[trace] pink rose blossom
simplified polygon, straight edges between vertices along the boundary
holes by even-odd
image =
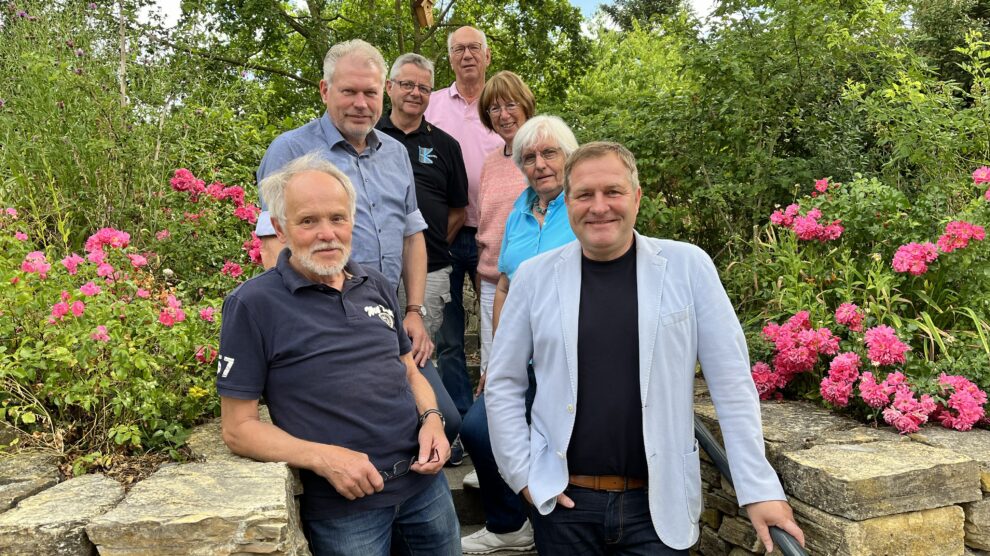
[[[18,217],[18,211],[14,208],[5,208],[5,213],[13,219],[17,219]]]
[[[944,253],[950,253],[955,250],[964,248],[968,246],[970,240],[982,241],[985,237],[985,230],[982,226],[974,225],[964,221],[953,221],[946,225],[945,233],[938,239],[937,243],[940,250]]]
[[[973,172],[972,177],[974,184],[985,183],[990,183],[990,167],[982,166]]]
[[[858,306],[851,303],[842,303],[837,309],[835,313],[835,318],[837,323],[845,326],[851,330],[857,332],[862,331],[862,325],[863,315]]]
[[[252,204],[248,204],[236,208],[234,212],[235,217],[253,224],[257,222],[257,218],[261,211],[260,208]]]
[[[212,364],[216,358],[218,353],[216,349],[212,347],[208,346],[200,346],[197,350],[195,354],[195,358],[200,362],[206,364]]]
[[[29,237],[24,233],[20,231],[16,231],[14,235],[15,239],[19,241],[26,241]]]
[[[88,238],[85,244],[85,248],[87,252],[92,252],[98,250],[103,250],[104,247],[123,248],[129,246],[130,235],[125,232],[111,228],[102,228]]]
[[[47,278],[47,272],[51,269],[51,265],[47,262],[45,254],[40,251],[34,251],[27,254],[21,265],[21,270],[26,273],[36,273],[42,279]]]
[[[916,276],[923,274],[928,270],[927,263],[935,261],[938,257],[938,252],[935,245],[931,242],[927,242],[922,244],[912,242],[902,246],[897,251],[894,256],[892,264],[893,269],[898,272],[908,272]]]
[[[174,175],[170,182],[171,187],[176,191],[188,193],[192,201],[195,202],[198,200],[198,196],[205,191],[205,182],[195,177],[188,169],[182,168],[175,170]]]
[[[160,241],[167,239],[170,235],[170,231],[166,229],[162,229],[164,230],[158,231],[155,235],[156,239]]]
[[[825,377],[820,384],[820,392],[823,398],[830,403],[839,407],[843,407],[847,406],[853,389],[853,383],[842,381],[836,381],[829,377]]]
[[[245,203],[244,199],[245,193],[242,187],[236,186],[232,186],[222,189],[221,198],[230,200],[234,203],[235,207],[242,207]]]
[[[51,317],[54,319],[60,320],[69,312],[70,308],[68,303],[64,301],[54,304],[51,309]]]
[[[257,264],[262,264],[261,253],[261,241],[258,237],[255,232],[251,232],[251,239],[246,240],[242,245],[242,248],[247,252],[252,263]]]
[[[107,329],[104,325],[100,325],[96,327],[96,331],[90,335],[90,338],[95,341],[107,342],[111,339],[107,333]]]
[[[128,257],[131,263],[134,268],[139,268],[147,265],[148,263],[147,259],[143,256],[138,254],[127,254]]]
[[[815,181],[815,190],[820,193],[824,193],[828,190],[829,184],[827,178],[823,178]]]
[[[105,260],[105,252],[99,248],[88,253],[86,259],[93,264],[97,265],[102,264]]]
[[[947,375],[942,373],[938,381],[943,390],[943,395],[950,393],[945,405],[940,405],[935,413],[935,417],[944,427],[964,431],[970,430],[974,425],[985,418],[986,412],[983,406],[987,401],[987,394],[978,388],[975,384],[964,377],[956,375]]]
[[[146,299],[150,297],[150,293],[149,291],[139,287],[135,293],[136,296],[140,298]]]
[[[78,318],[83,315],[85,308],[85,304],[81,301],[76,301],[71,304],[70,309],[73,315]]]
[[[101,290],[100,286],[96,285],[94,282],[90,281],[85,284],[79,288],[80,292],[87,296],[93,296],[99,294]]]
[[[243,270],[241,266],[233,261],[227,260],[221,270],[221,274],[227,275],[233,278],[237,278],[243,274]]]
[[[114,268],[109,264],[104,262],[99,264],[97,270],[97,275],[101,277],[112,277],[114,272]]]
[[[928,416],[936,410],[936,404],[929,395],[924,394],[918,400],[908,386],[902,386],[895,391],[893,404],[882,412],[885,421],[896,428],[902,434],[914,433],[919,430],[920,425],[928,421]]]
[[[82,257],[75,253],[71,253],[71,254],[62,259],[61,263],[66,269],[70,275],[75,275],[78,271],[78,266],[85,261]]]
[[[868,348],[867,356],[876,365],[886,365],[903,364],[905,360],[905,353],[910,350],[909,346],[899,340],[895,332],[890,326],[881,325],[865,331],[864,340]]]
[[[199,310],[199,315],[202,320],[210,322],[214,322],[214,314],[215,310],[212,306]]]
[[[863,372],[859,385],[861,396],[865,403],[874,409],[878,409],[890,403],[890,395],[893,390],[888,390],[885,382],[878,384],[871,372]]]
[[[166,307],[161,310],[159,317],[159,322],[168,327],[174,326],[176,323],[184,321],[186,316],[184,312],[181,308],[181,301],[176,298],[175,296],[171,294],[167,296]]]

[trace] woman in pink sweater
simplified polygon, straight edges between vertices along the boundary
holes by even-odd
[[[482,123],[502,137],[505,142],[505,146],[489,153],[485,160],[481,176],[479,194],[479,223],[476,238],[478,246],[478,259],[477,272],[479,281],[481,362],[481,373],[485,372],[492,339],[492,317],[496,286],[499,279],[498,260],[506,222],[515,201],[527,185],[526,179],[511,158],[513,141],[517,131],[535,112],[535,97],[527,85],[513,72],[501,71],[488,80],[481,94],[478,105]]]

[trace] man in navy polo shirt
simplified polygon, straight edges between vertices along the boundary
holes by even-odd
[[[398,57],[391,68],[390,77],[386,84],[386,91],[391,101],[391,112],[380,119],[375,127],[403,144],[408,151],[415,179],[417,203],[427,225],[425,233],[427,256],[427,269],[424,322],[431,338],[435,335],[443,320],[445,303],[450,300],[450,279],[452,258],[450,252],[450,243],[465,221],[468,201],[467,178],[460,146],[452,136],[425,120],[423,115],[429,104],[434,78],[434,67],[431,61],[418,54],[408,53]]]
[[[394,287],[379,272],[349,260],[357,194],[346,175],[318,156],[303,156],[264,180],[261,186],[279,240],[285,244],[275,267],[237,287],[224,301],[217,383],[221,399],[223,439],[234,453],[262,461],[284,461],[299,469],[304,488],[300,506],[305,532],[314,555],[389,554],[392,538],[402,554],[460,556],[459,527],[447,483],[440,471],[450,451],[432,389],[413,361],[409,336],[404,332]],[[257,402],[263,395],[269,408],[273,424],[260,422]]]

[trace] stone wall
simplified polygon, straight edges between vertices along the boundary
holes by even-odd
[[[990,431],[980,430],[961,433],[931,426],[904,438],[887,428],[875,429],[808,404],[767,402],[761,407],[768,457],[780,476],[807,540],[809,554],[835,556],[990,555]],[[216,420],[194,431],[188,445],[201,462],[166,465],[126,493],[114,480],[91,475],[59,483],[55,460],[40,454],[23,454],[0,462],[0,554],[53,555],[219,555],[242,554],[309,555],[300,529],[295,495],[301,491],[298,480],[284,464],[252,462],[229,453],[222,441]],[[701,538],[693,553],[707,556],[744,556],[764,552],[728,484],[709,461],[702,462],[705,511]],[[702,382],[698,382],[696,412],[716,436],[720,435],[714,409]]]
[[[914,435],[900,436],[887,427],[877,429],[802,402],[763,402],[762,413],[767,455],[778,474],[805,535],[808,554],[836,556],[871,556],[988,555],[990,550],[990,430],[959,432],[931,426]],[[734,497],[734,491],[708,459],[703,456],[702,471],[705,507],[701,540],[694,552],[706,556],[761,554],[763,550]],[[716,415],[703,384],[699,383],[696,412],[721,441]]]

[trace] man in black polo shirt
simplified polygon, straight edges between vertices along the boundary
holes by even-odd
[[[419,54],[409,53],[398,57],[392,67],[386,89],[392,105],[390,114],[382,117],[375,127],[406,145],[413,168],[418,206],[427,224],[425,235],[427,252],[427,282],[422,315],[429,337],[433,337],[442,324],[445,303],[450,299],[451,256],[448,247],[465,221],[467,203],[467,178],[460,146],[454,138],[425,120],[423,115],[429,104],[434,78],[433,63]]]
[[[217,381],[221,401],[223,439],[234,453],[262,461],[284,461],[299,469],[304,488],[300,508],[305,532],[314,555],[389,554],[391,538],[402,543],[402,553],[460,555],[459,528],[447,482],[439,472],[450,451],[433,391],[413,361],[409,336],[404,332],[395,290],[381,273],[349,260],[357,194],[345,174],[318,156],[308,155],[295,160],[261,182],[278,239],[286,245],[273,269],[240,285],[224,302]],[[258,399],[265,397],[274,424],[259,421]]]

